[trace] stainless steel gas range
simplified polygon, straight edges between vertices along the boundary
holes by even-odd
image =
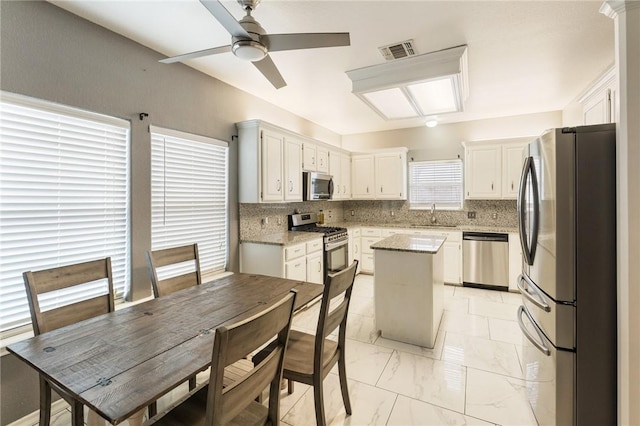
[[[325,278],[328,273],[334,273],[345,269],[348,265],[348,234],[346,228],[325,226],[318,225],[318,215],[314,213],[289,214],[288,221],[288,227],[290,231],[317,232],[324,234],[323,240],[324,246],[324,272]]]

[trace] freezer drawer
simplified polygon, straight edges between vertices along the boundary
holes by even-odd
[[[517,286],[521,294],[523,304],[537,325],[548,339],[557,347],[571,350],[575,350],[576,346],[576,307],[572,305],[556,302],[539,289],[531,279],[523,274],[518,277]]]
[[[518,322],[523,334],[528,338],[523,340],[522,368],[525,378],[526,394],[538,422],[539,426],[566,425],[575,425],[576,399],[576,383],[575,376],[576,352],[557,349],[544,335],[533,321],[529,313],[524,306],[520,306],[518,313]]]

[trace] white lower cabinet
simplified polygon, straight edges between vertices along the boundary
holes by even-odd
[[[359,262],[356,272],[356,274],[360,272],[361,268],[362,253],[361,252],[361,230],[358,228],[348,228],[349,240],[348,252],[349,256],[349,265],[351,265],[355,259]]]
[[[519,291],[517,287],[517,279],[522,270],[522,249],[518,233],[508,233],[509,255],[509,291]]]
[[[381,240],[381,230],[374,228],[361,228],[361,249],[362,253],[361,264],[361,271],[365,273],[374,274],[374,253],[370,246]]]
[[[462,284],[462,232],[458,231],[453,232],[446,232],[444,236],[448,237],[443,246],[444,264],[444,282],[454,284]]]
[[[288,246],[249,242],[243,242],[240,246],[240,272],[258,274],[285,278],[322,284],[324,276],[323,242],[321,236],[319,239]]]

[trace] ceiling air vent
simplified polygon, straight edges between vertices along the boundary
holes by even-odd
[[[392,60],[399,59],[411,56],[415,56],[416,54],[413,44],[413,40],[407,40],[402,42],[389,45],[378,48],[381,53],[386,60]]]

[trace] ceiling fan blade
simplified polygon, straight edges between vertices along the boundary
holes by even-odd
[[[207,9],[220,23],[232,36],[242,38],[251,39],[251,37],[248,33],[233,16],[218,0],[199,0]]]
[[[231,52],[231,48],[231,45],[222,46],[193,52],[175,56],[164,59],[158,62],[165,63],[171,63],[180,62],[189,59],[197,58],[205,56],[217,54],[222,53]]]
[[[345,46],[350,46],[350,37],[349,33],[293,33],[289,34],[265,34],[259,38],[267,45],[269,52],[302,49],[330,47]]]
[[[276,89],[286,86],[286,83],[272,60],[268,54],[262,60],[254,62],[253,63],[256,67],[269,81]]]

